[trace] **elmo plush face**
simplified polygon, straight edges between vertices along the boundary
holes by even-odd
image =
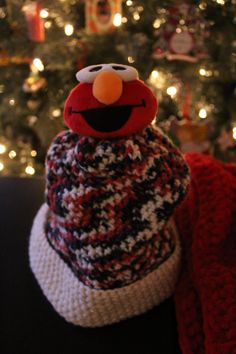
[[[138,74],[135,68],[129,66],[116,64],[102,64],[87,67],[79,71],[76,76],[80,83],[72,90],[66,101],[64,111],[64,115],[67,126],[80,135],[99,137],[120,137],[132,134],[142,130],[154,119],[157,109],[157,102],[155,97],[151,91],[143,82],[138,79]]]

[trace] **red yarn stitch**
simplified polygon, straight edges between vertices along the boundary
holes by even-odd
[[[236,166],[217,161],[210,157],[193,153],[185,156],[191,170],[192,180],[190,191],[186,199],[177,209],[175,216],[176,222],[183,244],[183,262],[181,275],[177,287],[175,297],[180,344],[183,354],[197,353],[212,354],[236,354],[236,348],[236,177]]]

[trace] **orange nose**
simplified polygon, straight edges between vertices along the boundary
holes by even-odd
[[[122,93],[123,86],[121,77],[116,74],[117,73],[107,71],[103,71],[97,75],[93,83],[93,94],[96,99],[102,103],[109,105],[117,101],[120,97]]]

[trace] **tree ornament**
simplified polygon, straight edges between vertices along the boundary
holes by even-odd
[[[170,39],[169,45],[172,52],[175,53],[182,54],[186,54],[190,52],[193,48],[194,46],[194,42],[193,37],[188,31],[184,31],[186,32],[174,33]]]
[[[186,82],[183,92],[182,102],[179,103],[182,104],[182,111],[183,119],[179,121],[173,120],[172,129],[179,142],[180,148],[183,153],[191,152],[196,151],[194,152],[209,153],[210,148],[209,133],[209,123],[206,121],[202,121],[192,120],[190,117],[190,109],[191,101],[190,90],[190,86],[189,82]]]
[[[24,92],[29,93],[34,93],[40,90],[46,86],[46,79],[40,76],[39,71],[35,65],[33,60],[30,66],[31,70],[28,78],[25,79],[22,87]]]
[[[87,0],[85,9],[86,13],[86,28],[87,32],[92,33],[101,33],[113,31],[116,18],[116,16],[121,14],[121,0]]]
[[[23,84],[23,91],[27,93],[34,93],[40,90],[46,86],[46,79],[39,76],[40,75],[33,74],[29,74],[31,75],[27,78],[25,80]]]
[[[33,1],[28,3],[23,6],[23,11],[25,14],[28,30],[29,39],[36,42],[43,42],[45,39],[44,23],[43,20],[40,15],[41,7],[40,3],[37,1]]]
[[[32,58],[24,56],[11,56],[4,50],[0,48],[0,66],[5,66],[11,64],[29,64],[32,60]]]
[[[209,135],[209,128],[207,122],[199,122],[186,119],[176,122],[173,129],[175,135],[179,142],[181,151],[184,153],[190,152],[194,152],[209,153],[210,146]]]
[[[169,60],[181,60],[193,62],[199,61],[198,59],[206,56],[206,50],[204,44],[204,39],[208,36],[207,23],[201,15],[198,7],[183,3],[185,4],[176,5],[168,8],[165,12],[165,18],[160,18],[153,22],[153,27],[157,29],[155,30],[156,42],[154,46],[153,58],[160,59],[165,57]]]

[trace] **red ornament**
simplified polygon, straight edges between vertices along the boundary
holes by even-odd
[[[167,7],[164,22],[160,17],[160,24],[157,30],[155,31],[156,41],[154,48],[153,58],[160,59],[165,57],[169,60],[181,60],[191,62],[195,62],[202,58],[207,56],[206,49],[204,42],[205,39],[208,35],[208,29],[206,20],[202,17],[198,7],[197,6],[183,3],[169,7]]]
[[[33,41],[39,42],[43,42],[45,39],[45,35],[43,19],[40,16],[41,6],[38,1],[33,1],[23,6],[23,11],[24,11],[27,23],[28,31],[29,38]]]
[[[118,72],[103,71],[96,76],[93,82],[83,82],[79,84],[72,90],[65,103],[64,114],[66,124],[76,133],[83,135],[98,137],[120,137],[135,133],[144,129],[154,119],[157,109],[157,102],[155,97],[152,92],[143,82],[138,79],[128,81],[122,80]],[[94,87],[96,80],[100,74],[105,74],[105,72],[110,74],[104,75],[104,78],[100,77],[104,82],[100,82],[98,87]],[[105,96],[111,93],[114,97],[109,97],[105,105]],[[111,73],[112,79],[119,78],[112,83],[108,82]],[[113,94],[117,88],[117,99]],[[111,64],[114,68],[116,64]]]
[[[100,33],[109,32],[115,29],[113,23],[114,17],[117,13],[121,14],[121,0],[85,0],[86,22],[86,30],[90,33]]]

